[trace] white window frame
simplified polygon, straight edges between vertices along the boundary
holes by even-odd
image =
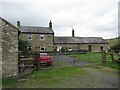
[[[45,51],[45,46],[40,46],[40,51]],[[41,50],[41,48],[44,48],[44,50]]]
[[[40,40],[45,40],[45,35],[40,35],[40,39]],[[42,39],[41,38],[42,36],[44,38]]]
[[[28,40],[32,40],[32,34],[28,34],[27,38],[28,37]],[[31,37],[29,38],[29,37]],[[31,39],[30,39],[31,38]]]
[[[27,49],[29,50],[30,47],[31,47],[31,51],[32,50],[32,46],[31,46],[28,46]]]
[[[69,46],[68,51],[72,51],[72,47],[70,47]]]

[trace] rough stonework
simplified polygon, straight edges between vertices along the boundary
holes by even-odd
[[[0,25],[0,28],[0,79],[2,76],[2,31],[1,27]],[[0,21],[0,24],[1,25],[3,24],[2,23],[2,21]],[[1,83],[0,84],[1,86]],[[0,81],[1,82],[1,80]]]
[[[44,40],[40,40],[39,35],[40,37],[41,34],[32,34],[32,40],[28,40],[27,36],[29,35],[27,34],[20,34],[19,38],[23,40],[28,41],[28,43],[32,46],[32,50],[35,51],[40,51],[40,47],[39,49],[40,46],[45,46],[45,51],[53,51],[54,50],[54,46],[53,39],[54,38],[53,34],[43,34],[42,35],[44,35],[45,40],[44,38]]]
[[[18,29],[7,21],[1,18],[0,17],[0,22],[2,22],[2,24],[0,26],[0,31],[2,31],[2,76],[16,76],[18,73]]]
[[[70,48],[75,51],[77,51],[84,50],[89,51],[88,48],[89,45],[91,45],[91,52],[101,52],[100,47],[103,46],[103,50],[107,51],[108,45],[109,44],[55,44],[55,47],[58,47],[59,46],[63,48],[64,48],[67,52],[69,48]]]

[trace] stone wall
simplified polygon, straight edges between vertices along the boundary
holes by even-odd
[[[0,79],[2,76],[2,29],[1,24],[2,26],[2,21],[0,19]],[[1,82],[1,79],[0,81]],[[1,83],[0,84],[1,86]]]
[[[86,50],[88,50],[88,45],[91,45],[91,48],[92,52],[100,52],[100,50],[101,52],[100,47],[103,46],[103,49],[107,51],[108,44],[55,44],[55,47],[60,46],[65,49],[69,49],[67,48],[71,47],[73,51]]]
[[[52,34],[32,34],[32,40],[28,40],[28,39],[27,35],[29,34],[23,34],[21,33],[19,37],[21,39],[24,41],[24,40],[30,42],[28,43],[32,46],[32,50],[35,51],[40,51],[40,47],[39,49],[40,46],[45,46],[45,51],[53,51],[54,49],[53,39],[54,35]],[[44,40],[40,40],[40,35],[44,35],[45,39]]]
[[[62,48],[66,49],[66,52],[69,48],[69,47],[73,48],[71,49],[75,51],[84,50],[88,50],[88,45],[91,45],[91,48],[92,52],[100,52],[100,47],[103,46],[103,49],[106,50],[107,50],[107,48],[108,44],[54,44],[53,42],[54,40],[53,39],[54,35],[52,34],[41,34],[45,36],[45,40],[40,40],[39,36],[41,35],[39,34],[32,34],[32,40],[28,40],[28,39],[27,35],[29,34],[20,34],[20,37],[19,38],[23,40],[28,41],[31,46],[32,46],[32,50],[35,51],[40,51],[39,46],[45,46],[46,50],[44,51],[54,51],[55,50],[57,46],[61,46]]]
[[[1,24],[2,34],[2,76],[16,76],[18,73],[18,30],[11,25],[12,24],[7,23],[7,21],[2,20],[2,26]]]

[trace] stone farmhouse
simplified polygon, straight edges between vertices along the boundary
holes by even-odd
[[[35,51],[53,51],[54,49],[54,33],[52,28],[52,24],[50,21],[49,26],[50,27],[39,27],[25,26],[20,26],[20,22],[18,20],[17,25],[21,33],[19,37],[20,39],[28,41],[30,45],[28,48],[29,49]]]
[[[20,21],[17,21],[17,25],[21,33],[19,38],[23,40],[27,40],[30,44],[31,45],[27,48],[33,51],[37,51],[46,52],[55,51],[58,46],[59,46],[66,51],[80,51],[85,50],[91,52],[99,52],[104,49],[105,50],[107,50],[108,43],[101,37],[75,37],[74,33],[74,29],[72,29],[72,36],[70,37],[65,37],[59,36],[61,37],[55,36],[54,37],[54,32],[52,28],[52,23],[50,20],[49,25],[48,27],[40,27],[26,26],[22,26],[20,25]]]
[[[1,62],[3,63],[0,63],[2,67],[2,76],[7,76],[5,77],[10,76],[16,76],[18,73],[18,28],[11,24],[11,23],[0,17],[0,35],[1,33],[0,38],[0,43],[1,41],[0,49],[0,53],[2,57],[1,56],[2,61]]]

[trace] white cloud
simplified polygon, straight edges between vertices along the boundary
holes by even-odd
[[[118,27],[117,23],[118,18],[117,13],[118,15],[118,1],[120,0],[16,0],[4,0],[2,4],[3,13],[3,17],[15,24],[17,20],[20,20],[22,25],[26,25],[43,26],[48,26],[48,22],[51,18],[53,22],[53,26],[55,34],[55,35],[62,36],[71,36],[71,26],[74,26],[75,31],[75,35],[78,36],[82,37],[83,36],[87,37],[88,36],[92,36],[94,37],[99,36],[105,38],[109,38],[116,37],[118,32],[117,26]]]

